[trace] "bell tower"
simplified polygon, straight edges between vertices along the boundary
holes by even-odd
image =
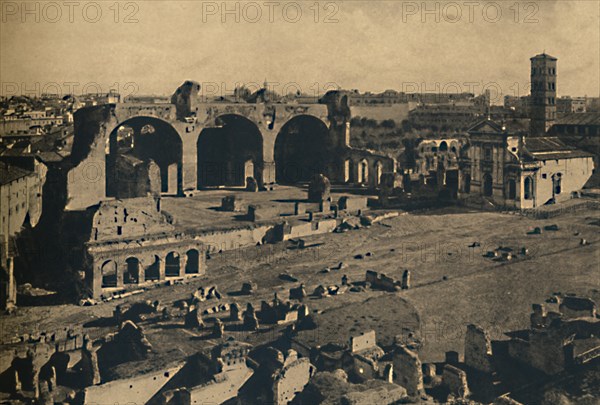
[[[535,136],[544,136],[548,130],[553,124],[556,118],[556,86],[557,76],[556,72],[557,62],[557,58],[544,53],[531,57],[531,75],[530,120],[530,135]]]

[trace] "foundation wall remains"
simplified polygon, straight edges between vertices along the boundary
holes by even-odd
[[[308,383],[310,379],[316,370],[307,358],[298,358],[288,363],[287,361],[283,368],[279,372],[275,379],[273,387],[273,403],[276,405],[286,405],[293,400],[297,393],[301,392]]]
[[[492,371],[491,359],[492,353],[491,340],[489,334],[482,327],[471,324],[467,326],[467,331],[465,337],[465,350],[464,359],[466,365],[480,371],[488,373]]]
[[[109,398],[116,400],[120,403],[129,403],[142,404],[148,402],[170,379],[174,375],[185,365],[183,363],[167,369],[152,372],[131,378],[116,380],[103,384],[87,387],[84,391],[84,404],[99,404],[106,403]]]
[[[393,357],[394,377],[394,381],[393,382],[405,388],[409,396],[416,396],[423,392],[424,387],[423,383],[422,364],[417,354],[404,346],[397,346],[394,351]]]

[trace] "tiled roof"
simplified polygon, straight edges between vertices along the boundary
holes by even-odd
[[[564,116],[556,121],[554,125],[595,125],[600,126],[600,113],[591,112],[587,113],[571,113]]]
[[[557,58],[549,55],[544,52],[545,53],[539,54],[537,55],[529,59],[532,59],[530,60],[537,59],[544,59],[557,60]]]
[[[8,184],[16,180],[29,175],[33,173],[33,172],[28,171],[21,168],[13,165],[9,165],[3,162],[0,162],[0,184],[3,185]]]
[[[548,160],[583,157],[593,157],[593,154],[575,148],[564,143],[557,137],[526,137],[524,147],[527,155],[534,160]]]

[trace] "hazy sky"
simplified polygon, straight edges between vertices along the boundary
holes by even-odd
[[[76,1],[74,7],[68,2],[2,2],[0,73],[3,93],[42,91],[68,93],[71,86],[76,94],[84,90],[95,91],[98,83],[103,92],[113,86],[124,94],[171,94],[186,78],[199,81],[209,93],[230,92],[236,83],[262,83],[266,78],[276,90],[300,88],[307,93],[325,89],[330,81],[343,88],[376,91],[391,89],[411,91],[469,91],[480,93],[484,88],[499,89],[504,94],[528,94],[529,58],[544,51],[558,58],[558,95],[581,95],[598,96],[600,92],[600,0],[585,0],[521,2],[516,0],[489,2],[333,1],[261,2],[146,1],[118,2],[110,1]]]

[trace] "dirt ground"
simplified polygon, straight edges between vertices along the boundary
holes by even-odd
[[[115,306],[126,301],[159,300],[165,305],[186,297],[200,286],[216,284],[223,295],[221,303],[239,302],[243,308],[250,299],[257,308],[261,300],[270,300],[276,291],[280,299],[287,299],[291,288],[304,283],[309,294],[319,285],[341,284],[342,275],[347,275],[351,281],[362,281],[368,268],[398,279],[406,268],[411,271],[412,285],[410,289],[394,293],[370,290],[320,299],[308,297],[305,301],[311,311],[318,311],[319,327],[317,332],[319,343],[344,341],[350,334],[375,329],[379,340],[388,344],[406,329],[414,330],[424,342],[420,355],[423,361],[442,361],[446,350],[461,351],[467,323],[477,323],[489,329],[493,338],[502,338],[502,332],[528,327],[531,304],[544,302],[553,292],[576,293],[600,300],[600,273],[599,269],[600,223],[596,211],[571,212],[549,220],[538,220],[515,214],[478,212],[455,208],[448,208],[421,213],[406,213],[362,229],[307,238],[307,249],[296,249],[289,243],[258,246],[214,255],[207,263],[207,275],[185,284],[152,289],[141,295],[88,307],[69,305],[19,308],[17,315],[0,317],[3,341],[26,332],[58,329],[68,325],[96,325],[83,329],[93,337],[100,337],[116,328],[92,321],[111,316]],[[208,339],[199,338],[203,334],[176,328],[154,327],[148,330],[149,340],[156,346],[168,345],[164,353],[171,353],[176,349],[182,355],[190,354],[212,342]],[[482,256],[488,251],[499,247],[512,248],[515,258],[509,261],[499,261]],[[256,281],[259,291],[251,296],[236,295],[244,281]],[[557,223],[558,231],[545,230],[539,235],[527,234],[535,227],[543,227]],[[205,199],[196,210],[208,212],[217,199]],[[280,273],[286,273],[296,278],[297,282],[281,280]],[[179,205],[182,212],[191,209],[192,199]],[[580,238],[586,238],[590,245],[580,246]],[[519,253],[524,246],[529,250],[527,256]],[[165,202],[164,207],[174,206],[174,200]],[[340,262],[345,263],[341,270],[333,270]],[[204,306],[213,306],[217,302],[207,301]]]

